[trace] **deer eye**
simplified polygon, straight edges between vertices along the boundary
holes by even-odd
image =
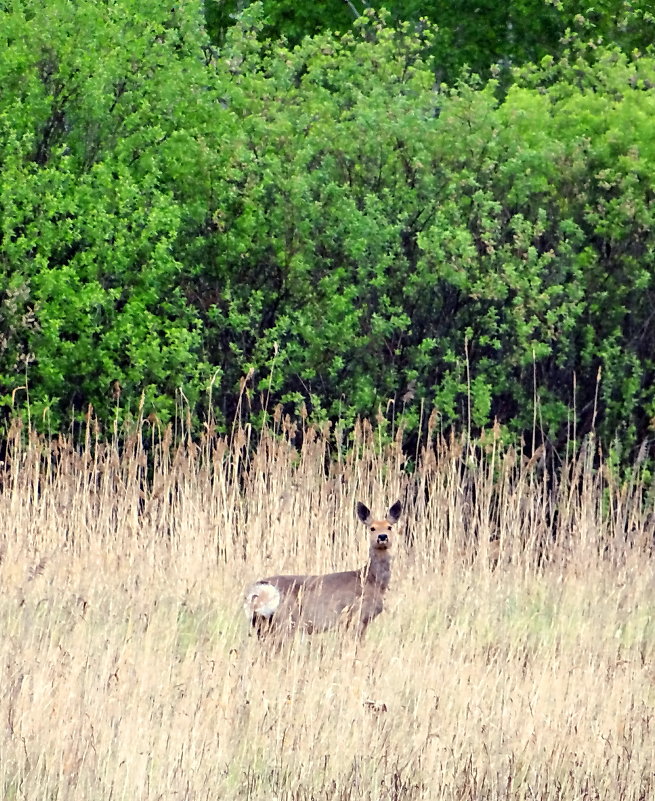
[[[391,531],[392,528],[391,525],[388,525],[387,528],[388,531]]]
[[[370,529],[371,532],[375,532],[376,528],[375,526],[371,526]]]

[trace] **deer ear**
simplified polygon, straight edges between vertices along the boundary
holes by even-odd
[[[389,509],[386,518],[389,523],[394,524],[397,522],[400,517],[402,510],[402,505],[400,501],[396,501]]]
[[[371,521],[371,513],[369,509],[361,502],[357,502],[357,515],[359,519],[362,523],[367,524]]]

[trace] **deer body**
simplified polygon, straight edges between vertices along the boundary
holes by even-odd
[[[360,503],[356,504],[358,517],[370,530],[369,562],[361,569],[321,575],[277,575],[259,581],[247,588],[244,611],[260,637],[270,633],[284,636],[299,629],[309,634],[323,632],[340,625],[355,629],[358,637],[363,635],[369,623],[383,611],[383,597],[389,585],[391,573],[391,530],[401,514],[401,502],[396,502],[389,510],[385,520],[374,521],[367,507]]]

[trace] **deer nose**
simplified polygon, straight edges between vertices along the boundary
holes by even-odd
[[[388,541],[388,535],[386,534],[380,534],[377,539],[379,543],[386,542]]]

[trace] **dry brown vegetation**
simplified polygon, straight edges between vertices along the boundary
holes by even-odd
[[[485,450],[454,441],[421,447],[411,473],[398,438],[384,447],[369,426],[361,427],[347,453],[329,455],[324,434],[309,429],[298,451],[289,426],[262,435],[256,448],[248,429],[173,447],[170,432],[142,438],[135,437],[120,449],[89,440],[81,449],[10,431],[1,480],[0,790],[4,799],[127,799],[252,799],[259,801],[462,799],[652,799],[655,795],[655,587],[652,492],[638,480],[615,480],[590,443],[551,480],[540,458],[528,461],[492,442]],[[322,572],[356,567],[365,561],[367,541],[354,512],[357,499],[381,511],[397,498],[403,500],[403,544],[397,550],[387,605],[361,645],[337,632],[295,641],[281,653],[269,652],[251,636],[241,610],[241,590],[253,578],[276,572]]]

